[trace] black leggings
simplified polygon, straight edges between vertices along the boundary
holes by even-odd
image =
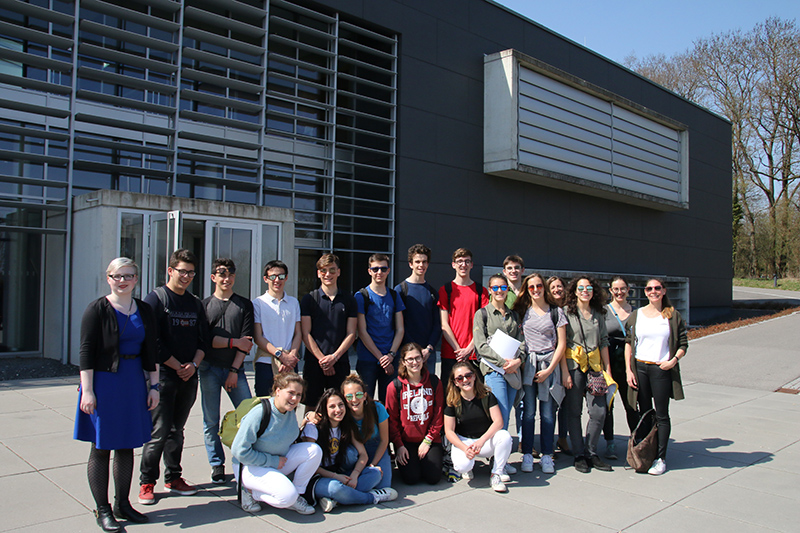
[[[669,413],[669,403],[672,393],[672,382],[671,371],[664,371],[656,364],[648,364],[637,361],[636,363],[638,386],[638,400],[640,416],[655,405],[655,409],[658,432],[658,457],[665,461],[668,442],[671,430],[671,423]],[[643,435],[650,431],[650,427],[639,428]]]
[[[418,448],[420,443],[403,443],[408,451],[409,457],[406,465],[400,465],[398,461],[398,471],[404,483],[411,485],[418,483],[422,480],[431,485],[438,483],[441,478],[442,473],[443,451],[442,445],[438,443],[433,443],[424,458],[420,459],[418,455]]]
[[[108,505],[109,470],[110,456],[111,451],[98,449],[92,444],[87,468],[88,480],[91,492],[97,506]],[[128,502],[133,472],[134,457],[132,449],[114,450],[113,472],[115,487],[115,500],[120,503]]]

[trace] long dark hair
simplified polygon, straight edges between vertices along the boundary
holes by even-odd
[[[347,456],[346,452],[352,441],[352,437],[357,431],[357,426],[348,407],[343,394],[339,391],[333,388],[328,388],[323,393],[316,407],[316,412],[319,417],[319,421],[316,425],[318,429],[317,443],[322,450],[323,455],[322,464],[325,465],[330,461],[331,452],[330,431],[332,427],[328,413],[327,405],[330,398],[339,398],[343,402],[345,410],[345,414],[343,419],[338,426],[340,430],[340,437],[338,445],[337,454],[333,462],[334,470],[338,470]]]
[[[365,384],[358,374],[352,372],[343,382],[340,389],[344,397],[344,386],[351,385],[358,385],[364,393],[364,416],[358,436],[359,441],[364,442],[369,440],[377,424],[377,409],[374,401],[367,392]],[[350,406],[346,403],[349,411]]]
[[[606,292],[594,278],[588,275],[583,274],[573,278],[570,282],[565,295],[565,305],[569,314],[577,315],[577,296],[576,292],[579,281],[583,279],[588,280],[593,289],[592,296],[589,305],[592,310],[602,315],[606,315],[605,303],[608,298]]]
[[[517,298],[514,304],[513,309],[521,319],[524,318],[528,309],[532,304],[532,298],[528,289],[528,282],[534,278],[539,278],[545,287],[543,291],[547,305],[555,306],[547,300],[547,289],[545,280],[541,274],[534,272],[524,278],[521,284],[521,293]]]

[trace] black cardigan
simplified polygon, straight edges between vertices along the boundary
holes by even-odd
[[[90,370],[116,372],[119,364],[119,327],[115,309],[105,296],[90,303],[83,315],[81,326],[80,359],[80,370]],[[141,356],[143,370],[150,372],[155,371],[158,351],[157,344],[155,315],[151,307],[141,300],[134,298],[145,328],[145,340],[142,346]]]

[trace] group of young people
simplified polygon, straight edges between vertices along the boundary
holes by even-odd
[[[325,513],[342,504],[374,504],[398,497],[392,486],[392,456],[403,483],[438,483],[444,471],[450,480],[471,479],[476,457],[492,458],[490,486],[500,493],[517,469],[508,463],[513,441],[508,429],[512,409],[516,411],[524,473],[533,471],[536,456],[544,473],[555,473],[556,420],[561,451],[573,454],[577,471],[612,470],[597,454],[600,431],[605,429],[607,457],[615,458],[611,401],[589,393],[588,382],[597,371],[618,383],[630,428],[654,402],[660,453],[649,473],[663,474],[669,433],[669,398],[682,399],[677,361],[686,354],[686,325],[669,301],[662,280],[650,279],[645,290],[649,305],[633,311],[627,301],[628,284],[619,276],[611,284],[612,301],[591,276],[577,276],[566,288],[562,279],[525,274],[521,257],[507,256],[502,272],[490,277],[488,288],[471,279],[472,253],[461,247],[452,254],[453,280],[436,290],[426,279],[432,250],[418,243],[408,250],[409,276],[393,288],[388,287],[389,257],[374,253],[367,262],[371,283],[352,295],[339,290],[340,262],[335,254],[324,254],[315,265],[321,285],[298,301],[283,290],[290,271],[282,261],[269,261],[263,271],[267,292],[251,301],[234,293],[236,267],[231,259],[215,259],[210,271],[215,293],[201,301],[188,290],[197,272],[197,259],[188,249],[177,250],[170,258],[167,283],[140,300],[131,296],[138,280],[138,266],[128,258],[114,259],[105,271],[111,292],[88,306],[81,327],[81,385],[74,437],[92,443],[87,471],[99,526],[106,531],[121,531],[120,518],[134,523],[148,520],[129,503],[134,449],[143,445],[138,503],[152,505],[163,457],[165,490],[187,496],[198,491],[182,478],[183,430],[200,385],[204,438],[213,483],[227,483],[224,449],[219,437],[221,391],[225,390],[234,406],[252,397],[242,366],[255,344],[255,394],[272,397],[246,414],[231,446],[235,477],[240,484],[242,509],[255,513],[264,504],[311,514],[317,502]],[[110,451],[114,450],[115,504],[108,502]],[[540,455],[534,448],[536,408],[540,411]],[[349,352],[354,343],[357,356],[356,373],[350,373]],[[581,423],[584,400],[590,417],[585,435]],[[301,404],[308,412],[299,425],[295,409]],[[436,375],[436,348],[441,341],[440,374]]]

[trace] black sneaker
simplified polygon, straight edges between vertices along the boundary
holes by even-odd
[[[574,461],[574,466],[577,471],[581,473],[589,473],[591,469],[588,461],[586,457],[582,456],[577,456]]]
[[[612,471],[612,467],[603,461],[600,457],[596,455],[591,455],[591,466],[596,469],[601,471],[610,472]]]
[[[211,479],[212,483],[217,484],[222,484],[226,483],[225,469],[224,465],[217,465],[212,467],[212,472]]]

